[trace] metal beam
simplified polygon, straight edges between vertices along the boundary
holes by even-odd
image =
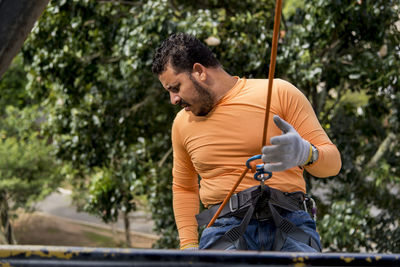
[[[166,267],[185,266],[201,267],[205,266],[210,267],[234,267],[255,266],[259,267],[266,266],[300,266],[304,267],[309,266],[400,266],[400,254],[378,254],[356,253],[316,253],[268,252],[246,251],[213,251],[209,250],[191,251],[144,249],[91,248],[83,247],[28,246],[0,246],[0,266],[78,266],[82,267],[91,266],[158,266]]]
[[[0,79],[5,72],[15,56],[21,48],[28,35],[31,31],[36,21],[44,10],[49,1],[50,0],[0,0]]]

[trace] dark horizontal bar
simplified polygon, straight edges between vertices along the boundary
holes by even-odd
[[[2,267],[7,263],[11,266],[122,266],[161,266],[165,267],[174,266],[218,266],[222,267],[229,266],[296,266],[300,267],[309,266],[400,266],[400,254],[334,253],[301,253],[279,252],[235,251],[213,251],[209,250],[193,251],[137,249],[96,248],[78,247],[33,246],[0,246],[0,262]]]

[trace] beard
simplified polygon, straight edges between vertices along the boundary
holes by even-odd
[[[197,116],[205,116],[213,109],[214,105],[214,97],[208,89],[202,86],[190,75],[189,76],[190,80],[191,80],[198,95],[197,103],[200,109],[195,112],[192,111],[193,114]]]

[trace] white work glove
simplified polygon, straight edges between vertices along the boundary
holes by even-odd
[[[293,126],[276,115],[274,115],[273,119],[278,128],[282,130],[282,135],[273,137],[270,140],[271,145],[262,147],[262,159],[264,163],[264,170],[269,172],[280,171],[284,171],[295,166],[303,166],[310,160],[310,143],[302,138],[293,127]]]
[[[199,250],[199,247],[197,243],[191,243],[186,245],[182,247],[181,246],[181,250],[189,251],[194,250]]]
[[[191,247],[183,249],[185,251],[192,251],[199,250],[199,248],[197,247]]]

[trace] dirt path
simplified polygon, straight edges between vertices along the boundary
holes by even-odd
[[[58,190],[50,194],[46,198],[35,205],[35,210],[51,215],[67,219],[71,219],[75,221],[79,221],[91,223],[98,225],[102,225],[109,228],[109,225],[103,223],[103,221],[98,217],[83,211],[78,211],[72,200],[71,196],[72,192],[69,190],[62,188],[58,188]],[[130,213],[129,215],[131,231],[142,233],[155,234],[153,230],[154,226],[150,213],[145,206],[138,205],[138,210]],[[117,229],[124,230],[124,220],[120,217],[115,225]]]
[[[84,224],[54,216],[41,213],[24,213],[19,215],[18,219],[13,223],[15,234],[18,244],[23,245],[38,245],[73,246],[108,247],[126,247],[124,233],[118,230],[114,235],[111,229],[103,228],[87,224]],[[151,248],[156,239],[154,236],[138,233],[132,233],[131,238],[132,242],[131,247],[136,248]]]

